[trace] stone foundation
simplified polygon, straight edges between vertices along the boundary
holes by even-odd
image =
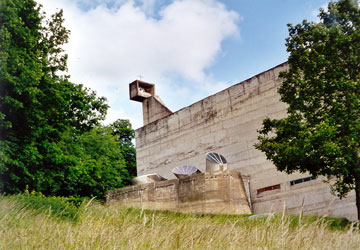
[[[240,174],[235,171],[228,170],[223,171],[200,173],[191,175],[182,179],[175,179],[145,184],[128,187],[116,190],[109,191],[105,193],[106,201],[107,204],[117,204],[135,208],[159,210],[169,210],[181,212],[208,213],[235,214],[250,214],[251,211],[242,179]]]

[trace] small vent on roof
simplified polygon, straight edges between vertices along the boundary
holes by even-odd
[[[210,152],[206,154],[206,171],[220,171],[227,170],[227,161],[224,156],[218,153],[214,152]]]
[[[190,175],[194,173],[200,173],[201,171],[197,168],[193,166],[187,165],[182,165],[184,166],[179,166],[174,168],[172,171],[173,174],[179,179],[183,178]]]
[[[136,177],[135,176],[132,180],[131,178],[131,183],[134,185],[144,184],[154,182],[162,181],[167,179],[155,173],[156,174],[149,174]]]

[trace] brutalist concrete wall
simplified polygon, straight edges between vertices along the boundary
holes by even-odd
[[[143,120],[145,125],[157,120],[161,119],[173,113],[155,97],[151,96],[152,97],[147,98],[142,102],[143,108]]]
[[[134,186],[111,191],[108,191],[105,195],[107,204],[119,204],[131,207],[147,209],[166,210],[170,210],[182,212],[213,213],[234,214],[247,214],[251,213],[250,207],[247,199],[243,182],[240,175],[235,171],[219,171],[215,172],[203,173],[194,174],[183,179],[175,179]]]
[[[250,194],[255,212],[281,211],[284,206],[292,213],[299,213],[304,200],[304,214],[321,214],[327,212],[335,216],[344,216],[350,219],[355,219],[356,212],[353,192],[347,199],[341,201],[330,194],[329,185],[318,179],[290,186],[290,181],[309,176],[305,174],[297,174],[289,175],[277,171],[273,164],[267,160],[264,154],[254,148],[258,135],[256,130],[260,128],[264,118],[283,118],[286,114],[286,105],[281,102],[277,89],[283,82],[278,76],[279,72],[287,69],[289,65],[285,63],[280,65],[191,105],[165,117],[136,130],[137,175],[156,173],[171,179],[171,170],[175,167],[181,165],[194,165],[203,171],[205,167],[205,154],[210,151],[215,151],[224,155],[227,159],[229,169],[238,170],[244,175],[249,176],[250,184]],[[268,191],[260,192],[264,187],[281,187]]]

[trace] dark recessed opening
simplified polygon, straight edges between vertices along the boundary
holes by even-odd
[[[296,180],[290,181],[290,184],[291,186],[305,182],[312,181],[310,180],[314,180],[318,177],[313,176],[309,176],[311,177],[301,178]]]

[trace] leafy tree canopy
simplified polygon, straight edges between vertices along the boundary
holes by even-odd
[[[53,168],[44,173],[45,177],[40,179],[45,180],[39,190],[51,190],[58,195],[65,196],[73,195],[84,196],[96,196],[101,199],[105,191],[121,187],[129,183],[130,176],[126,167],[126,161],[121,148],[118,142],[118,137],[113,135],[113,130],[109,127],[99,126],[79,135],[74,134],[72,129],[62,134],[62,138],[59,143],[54,143],[52,152],[50,156],[56,164],[52,164],[57,170]]]
[[[120,148],[123,156],[124,156],[127,168],[129,172],[130,176],[136,176],[136,151],[134,145],[132,141],[135,137],[135,132],[132,128],[132,126],[129,120],[119,119],[109,125],[113,132],[112,133],[112,134],[118,137],[117,141],[120,143]]]
[[[1,192],[12,193],[24,191],[27,184],[32,189],[48,194],[63,195],[99,195],[107,189],[121,187],[129,177],[126,167],[125,153],[121,141],[126,139],[120,139],[112,129],[100,127],[100,123],[105,117],[108,106],[104,97],[98,97],[95,92],[80,85],[72,83],[64,72],[67,68],[67,56],[61,46],[68,41],[70,33],[63,25],[63,14],[62,10],[46,19],[41,11],[41,7],[32,0],[2,0],[0,4],[0,188]],[[131,138],[129,143],[123,146],[132,148]]]
[[[355,0],[341,0],[329,3],[328,10],[320,9],[320,23],[315,23],[304,20],[301,24],[289,25],[289,36],[286,40],[287,50],[290,54],[289,59],[289,70],[280,74],[284,81],[279,90],[282,101],[288,104],[287,117],[279,120],[269,119],[264,120],[262,129],[258,131],[260,133],[259,142],[256,147],[265,153],[280,171],[291,173],[295,171],[308,172],[314,176],[323,175],[334,179],[333,191],[340,197],[344,196],[351,190],[355,188],[359,220],[360,218],[360,109],[360,15],[359,2]]]

